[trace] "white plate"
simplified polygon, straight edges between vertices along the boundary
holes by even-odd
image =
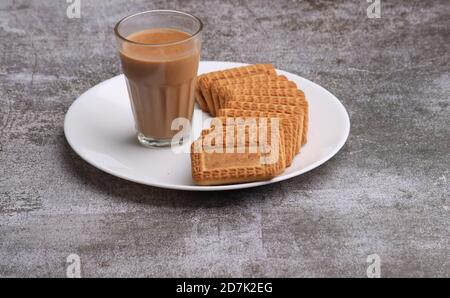
[[[336,97],[320,86],[306,79],[284,71],[277,71],[296,83],[304,91],[309,102],[310,110],[310,121],[308,142],[302,149],[301,154],[296,157],[293,163],[283,174],[268,181],[229,185],[215,186],[197,186],[192,182],[191,175],[190,158],[189,154],[183,153],[176,154],[170,148],[162,149],[149,149],[138,144],[135,136],[134,123],[127,92],[126,84],[123,75],[116,76],[93,87],[79,97],[70,107],[65,117],[64,130],[68,142],[75,152],[90,164],[110,174],[132,181],[153,186],[171,189],[208,191],[215,190],[226,190],[253,187],[273,183],[291,178],[312,170],[325,162],[337,153],[344,144],[349,134],[350,124],[348,114],[344,107]],[[200,62],[199,73],[208,72],[245,65],[240,63],[220,62],[205,62]],[[194,113],[194,122],[201,123],[202,118],[206,120],[210,116],[203,113],[196,107]],[[194,138],[199,135],[202,126],[198,126],[194,131]]]

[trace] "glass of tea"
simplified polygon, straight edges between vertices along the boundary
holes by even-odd
[[[196,17],[186,13],[168,10],[152,10],[131,15],[120,20],[115,27],[115,32],[123,73],[125,74],[129,97],[134,117],[138,140],[143,145],[150,147],[163,147],[171,145],[172,138],[178,131],[172,129],[172,123],[174,119],[181,118],[192,120],[194,104],[194,92],[200,56],[203,23]]]

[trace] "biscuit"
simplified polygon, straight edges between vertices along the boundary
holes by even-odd
[[[201,92],[198,81],[201,76],[204,76],[202,75],[201,75],[197,77],[195,86],[194,95],[195,100],[199,106],[201,110],[205,112],[209,112],[208,109],[206,102]]]
[[[255,65],[251,65],[235,68],[219,71],[212,72],[204,74],[198,77],[199,88],[208,108],[209,112],[214,116],[214,107],[210,89],[211,82],[222,79],[233,78],[239,78],[252,75],[263,73],[271,74],[275,74],[275,70],[272,64],[256,64]]]
[[[285,136],[284,129],[280,118],[276,117],[217,117],[212,119],[210,128],[202,130],[201,135],[204,136],[211,133],[217,134],[221,133],[226,134],[227,139],[227,143],[231,143],[233,146],[237,145],[242,146],[244,143],[248,145],[255,146],[259,143],[264,143],[267,138],[270,140],[272,136],[266,135],[272,131],[273,131],[275,137],[280,135]],[[278,141],[282,146],[283,151],[284,149],[284,139]]]
[[[284,144],[283,130],[279,130],[269,133],[267,139],[271,150],[273,149],[278,151],[268,153],[266,146],[259,142],[259,136],[256,146],[252,145],[248,137],[244,138],[248,141],[238,146],[234,139],[232,145],[226,135],[232,130],[236,137],[239,125],[227,126],[225,125],[220,132],[208,130],[202,132],[202,136],[191,145],[192,178],[197,185],[212,185],[241,183],[264,180],[270,179],[282,173],[285,168]],[[213,141],[218,140],[223,142],[216,148],[221,148],[222,144],[231,144],[232,148],[236,150],[231,153],[224,150],[220,151],[211,150],[210,143],[208,143],[207,138]],[[274,140],[281,142],[276,146],[271,146]],[[250,128],[244,129],[245,134],[250,134]],[[273,159],[272,153],[276,153],[276,159]],[[275,135],[275,139],[271,138]]]
[[[298,137],[295,143],[296,143],[295,148],[296,146],[295,152],[299,154],[303,138],[303,129],[304,109],[293,106],[265,103],[244,102],[232,101],[228,101],[226,104],[226,108],[230,109],[269,112],[284,114],[289,117],[289,115],[293,119],[297,119],[301,124],[297,133]]]
[[[222,108],[224,107],[224,102],[226,98],[224,98],[224,94],[229,90],[255,88],[297,88],[294,82],[290,82],[285,76],[278,76],[274,78],[272,76],[265,80],[254,80],[242,79],[235,83],[225,84],[224,85],[221,81],[217,81],[214,85],[213,94],[218,98],[216,99],[219,103],[219,107]]]
[[[211,124],[212,127],[215,127],[215,120],[218,119],[219,123],[228,127],[231,125],[238,125],[246,129],[250,128],[255,129],[259,128],[262,125],[271,125],[274,120],[278,121],[278,128],[283,131],[283,148],[284,154],[286,161],[286,166],[290,166],[292,161],[292,156],[293,156],[291,148],[286,144],[289,144],[293,138],[294,134],[292,130],[291,123],[288,119],[282,119],[277,116],[272,115],[267,117],[260,117],[258,114],[257,117],[218,117],[214,119]]]
[[[269,82],[282,81],[287,81],[287,78],[284,76],[278,76],[275,74],[271,74],[261,73],[263,74],[258,74],[239,78],[225,79],[216,80],[211,83],[211,96],[213,100],[215,110],[215,114],[217,114],[219,109],[222,107],[219,99],[220,95],[221,89],[226,86],[234,86],[239,84],[254,85],[263,85],[271,83]]]
[[[301,144],[302,145],[306,144],[307,140],[308,129],[309,115],[309,106],[304,96],[304,93],[300,91],[299,96],[271,96],[249,95],[235,95],[225,102],[232,102],[233,101],[241,103],[255,103],[270,104],[278,106],[282,105],[293,106],[299,110],[303,110],[303,126]],[[285,92],[281,92],[278,94],[287,94],[286,90]],[[226,103],[224,107],[229,107]]]
[[[246,95],[255,95],[276,94],[291,94],[299,91],[295,83],[291,81],[285,80],[284,81],[281,75],[276,81],[260,82],[253,82],[252,84],[244,83],[229,85],[221,87],[218,93],[219,100],[221,104],[221,107],[225,107],[226,101],[233,97],[235,93],[237,96],[242,89],[241,94]],[[277,95],[270,95],[275,96]]]
[[[242,95],[264,96],[285,97],[305,97],[304,92],[300,90],[295,87],[290,87],[286,88],[280,87],[280,83],[274,83],[270,82],[265,85],[252,85],[248,86],[244,85],[239,86],[226,86],[222,87],[220,95],[223,102],[225,102],[229,99],[235,96]]]
[[[300,129],[300,124],[297,117],[293,117],[285,114],[266,112],[246,110],[222,109],[219,112],[219,117],[230,117],[234,118],[247,117],[256,117],[277,118],[281,118],[281,124],[283,128],[284,136],[285,141],[284,141],[286,161],[287,166],[290,166],[294,157],[295,157],[296,151],[298,130]]]

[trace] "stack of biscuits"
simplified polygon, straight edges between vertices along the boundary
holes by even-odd
[[[303,92],[291,81],[284,76],[277,75],[275,68],[270,64],[257,64],[208,73],[198,76],[195,93],[196,101],[202,110],[212,115],[211,128],[202,131],[201,136],[191,146],[192,178],[197,185],[214,185],[240,183],[272,179],[283,172],[286,167],[290,166],[295,156],[300,152],[301,146],[307,142],[308,124],[308,103]]]

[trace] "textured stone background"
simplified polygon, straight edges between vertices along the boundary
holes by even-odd
[[[450,1],[382,1],[381,19],[369,19],[366,15],[367,1],[143,1],[105,1],[81,0],[82,19],[67,19],[65,0],[24,1],[0,0],[0,276],[65,277],[66,258],[71,252],[81,255],[83,276],[180,276],[213,277],[228,276],[263,277],[344,276],[365,277],[366,257],[374,252],[382,258],[382,276],[450,276],[450,200],[449,195],[450,141]],[[339,97],[349,111],[352,124],[350,138],[340,153],[323,166],[305,175],[274,185],[240,191],[205,193],[171,191],[138,185],[107,175],[84,162],[71,151],[63,136],[63,120],[66,111],[75,98],[91,86],[120,73],[112,31],[114,23],[126,14],[153,8],[177,9],[194,13],[203,19],[206,26],[203,59],[245,62],[272,61],[279,68],[296,73],[320,84]]]

